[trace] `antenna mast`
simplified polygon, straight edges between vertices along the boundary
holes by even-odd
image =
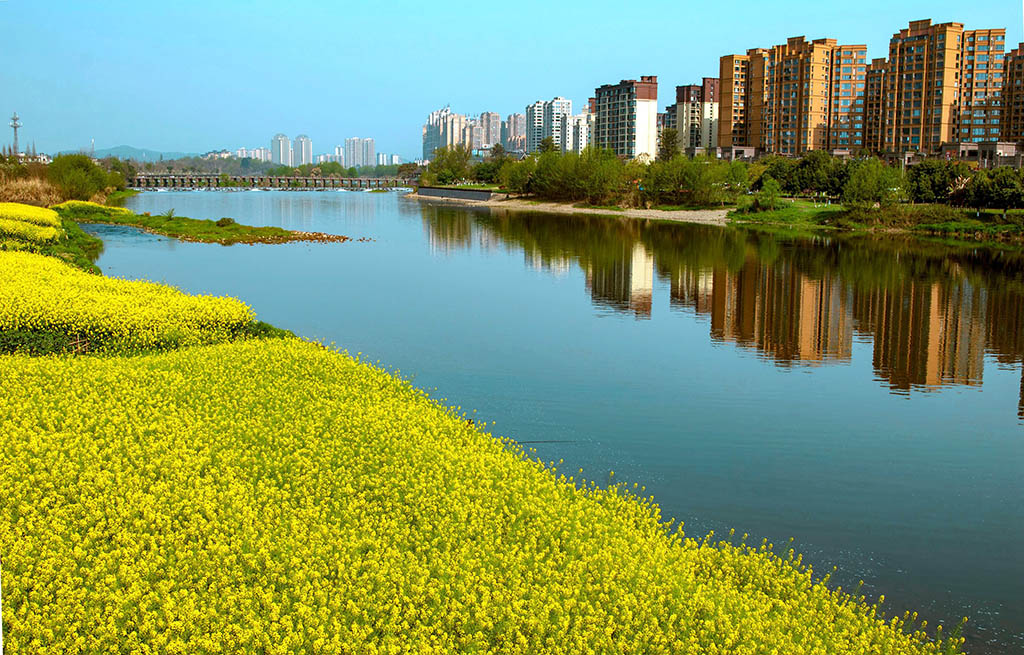
[[[13,128],[13,153],[16,158],[19,157],[18,134],[18,129],[23,126],[19,119],[17,112],[14,112],[10,123],[10,127]]]

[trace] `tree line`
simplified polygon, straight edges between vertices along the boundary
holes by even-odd
[[[811,197],[863,208],[891,206],[902,202],[946,204],[955,207],[1014,209],[1024,207],[1024,179],[1019,171],[1010,167],[978,169],[961,162],[929,159],[906,168],[891,166],[875,156],[840,158],[821,150],[811,151],[798,158],[770,156],[754,162],[728,161],[706,156],[688,157],[672,150],[663,138],[661,157],[649,163],[617,157],[613,152],[592,147],[579,154],[561,151],[547,138],[539,151],[519,160],[509,157],[499,144],[483,161],[474,161],[471,150],[463,145],[439,148],[421,178],[421,185],[448,185],[469,182],[499,185],[510,193],[531,195],[544,200],[587,203],[592,205],[709,207],[737,203],[741,196],[752,196],[751,209],[774,209],[779,197]]]

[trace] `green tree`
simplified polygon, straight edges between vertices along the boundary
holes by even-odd
[[[496,143],[491,147],[489,159],[498,162],[499,166],[503,163],[507,155],[506,151],[502,144]]]
[[[833,165],[834,157],[822,150],[811,150],[802,156],[792,172],[795,186],[802,193],[820,194],[828,192],[830,172]]]
[[[888,206],[900,200],[903,194],[903,181],[899,171],[891,167],[886,166],[874,156],[858,161],[852,165],[849,177],[843,189],[842,198],[844,203],[856,208],[872,208],[876,203],[882,206]]]
[[[469,162],[472,154],[469,146],[462,144],[451,147],[444,147],[436,149],[431,161],[421,179],[425,185],[438,184],[447,185],[466,179],[470,176]]]
[[[770,211],[776,209],[782,190],[781,186],[771,175],[766,173],[761,179],[761,187],[755,199],[757,209],[765,211]]]
[[[539,143],[539,152],[543,154],[544,153],[549,153],[558,151],[558,147],[555,143],[553,137],[546,137]]]
[[[522,161],[506,161],[502,166],[499,173],[499,183],[511,193],[524,194],[528,192],[532,175],[536,165],[536,161],[532,156]]]
[[[111,184],[111,179],[105,171],[94,163],[90,157],[80,154],[58,155],[47,168],[47,178],[61,193],[67,199],[87,200],[110,187],[116,188],[117,184]]]
[[[679,153],[679,143],[678,130],[671,128],[665,128],[659,136],[658,150],[657,159],[666,161],[670,160]]]

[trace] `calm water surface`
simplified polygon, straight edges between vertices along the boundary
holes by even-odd
[[[735,530],[783,544],[790,537],[819,572],[839,566],[836,578],[847,588],[863,578],[868,595],[886,594],[888,610],[920,609],[931,625],[970,616],[968,650],[977,653],[1024,653],[1024,256],[900,240],[777,237],[734,229],[420,205],[393,192],[146,192],[127,201],[131,209],[206,218],[233,217],[241,222],[367,237],[369,242],[228,247],[182,243],[124,228],[95,226],[107,245],[99,264],[107,274],[165,281],[189,291],[240,296],[266,321],[381,361],[451,403],[473,408],[500,433],[532,446],[544,460],[558,460],[596,480],[639,482],[692,534]]]

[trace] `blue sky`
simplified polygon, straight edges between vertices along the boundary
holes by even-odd
[[[578,108],[598,85],[647,74],[658,75],[661,106],[674,96],[674,86],[717,75],[719,55],[784,42],[788,36],[833,37],[844,43],[867,43],[870,56],[884,56],[890,35],[916,18],[964,22],[968,28],[1006,27],[1008,48],[1021,41],[1022,6],[1018,0],[963,3],[943,0],[862,0],[854,5],[817,0],[702,2],[543,1],[483,2],[280,2],[191,2],[59,2],[51,0],[0,0],[0,23],[5,29],[0,64],[0,116],[18,111],[24,123],[20,139],[44,152],[85,147],[95,138],[97,149],[124,144],[161,150],[207,151],[211,149],[266,146],[274,133],[309,134],[318,154],[352,136],[375,137],[378,151],[414,157],[420,152],[420,127],[429,111],[449,103],[457,113],[521,112],[530,101],[564,95]],[[9,127],[0,142],[10,142]]]

